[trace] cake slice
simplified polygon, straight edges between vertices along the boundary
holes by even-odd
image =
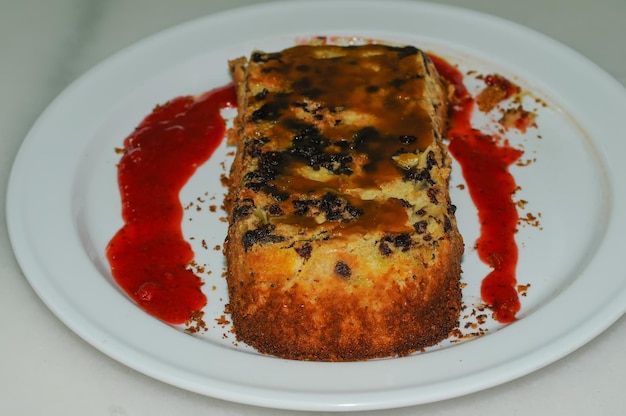
[[[460,276],[463,245],[448,192],[450,160],[442,140],[446,132],[447,89],[427,55],[417,48],[376,45],[350,46],[304,46],[271,53],[258,51],[229,63],[238,96],[238,115],[229,138],[237,147],[226,200],[229,227],[225,250],[231,314],[237,339],[264,353],[293,360],[347,361],[406,355],[442,341],[458,324],[461,303]]]

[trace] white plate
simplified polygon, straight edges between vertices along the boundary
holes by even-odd
[[[618,182],[626,176],[626,143],[615,134],[621,130],[626,97],[623,87],[594,65],[562,45],[518,25],[462,9],[415,3],[373,2],[314,2],[263,5],[208,16],[153,36],[113,56],[76,81],[50,105],[31,130],[18,155],[10,179],[7,202],[8,229],[17,258],[28,280],[55,315],[93,346],[121,362],[152,377],[192,391],[232,401],[279,408],[318,410],[354,410],[389,408],[441,400],[487,388],[529,373],[558,359],[592,339],[620,317],[626,309],[626,283],[621,256],[622,236],[626,234],[626,188]],[[114,284],[104,254],[106,244],[121,225],[119,196],[116,181],[117,147],[154,105],[179,95],[196,94],[229,82],[225,61],[256,49],[277,50],[314,35],[351,36],[413,44],[435,52],[468,69],[504,74],[548,103],[548,107],[537,106],[539,128],[525,135],[507,135],[514,146],[526,150],[525,158],[537,159],[528,166],[512,168],[521,190],[515,197],[529,202],[521,212],[541,213],[541,227],[521,226],[517,237],[520,250],[518,282],[531,284],[517,321],[505,328],[490,320],[482,326],[488,333],[469,342],[447,343],[410,357],[353,363],[298,362],[262,356],[247,347],[233,344],[233,335],[213,321],[221,315],[226,298],[222,255],[212,247],[222,243],[226,226],[206,207],[220,204],[224,191],[218,179],[228,158],[224,147],[196,173],[181,195],[182,204],[194,202],[203,209],[202,215],[189,208],[183,231],[194,245],[199,264],[206,263],[213,272],[202,274],[209,301],[205,316],[210,330],[195,337],[144,314]],[[461,230],[466,240],[464,303],[471,309],[479,303],[478,287],[487,270],[477,259],[472,244],[478,232],[475,210],[466,192],[455,187],[463,181],[456,165],[452,182]],[[468,76],[468,83],[478,89],[479,83]],[[198,244],[206,238],[209,250]],[[195,201],[204,196],[215,200]]]

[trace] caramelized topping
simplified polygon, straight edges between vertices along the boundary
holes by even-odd
[[[440,138],[428,112],[425,75],[429,74],[428,57],[416,48],[367,45],[356,47],[327,46],[323,48],[298,46],[276,53],[255,52],[248,63],[248,102],[241,120],[244,150],[249,157],[250,167],[241,185],[255,193],[262,192],[271,198],[267,205],[260,208],[270,213],[270,218],[262,221],[258,229],[246,232],[244,244],[247,250],[252,244],[278,241],[266,223],[296,225],[302,229],[322,228],[333,231],[334,237],[375,228],[392,235],[392,239],[381,243],[381,253],[387,253],[387,246],[405,249],[411,245],[409,234],[415,231],[408,214],[413,210],[411,202],[387,197],[382,189],[392,183],[414,182],[424,189],[435,184],[429,171],[440,164],[428,149]],[[246,205],[235,209],[235,217],[240,218],[250,214],[252,207]],[[310,251],[304,247],[296,249],[305,259]],[[428,198],[438,205],[436,193],[428,193]]]

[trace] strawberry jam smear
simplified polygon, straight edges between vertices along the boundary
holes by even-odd
[[[236,99],[233,85],[229,85],[208,92],[198,97],[179,97],[155,108],[124,141],[124,152],[118,166],[118,182],[121,195],[123,226],[115,235],[108,245],[106,253],[114,278],[121,288],[146,312],[170,324],[181,324],[190,321],[194,312],[201,310],[208,302],[201,290],[202,280],[187,267],[194,257],[191,245],[184,239],[181,227],[183,208],[179,200],[180,191],[199,166],[208,160],[223,139],[226,127],[220,112],[223,108],[234,106]]]
[[[449,151],[460,165],[471,197],[478,211],[480,226],[480,235],[475,244],[480,259],[493,269],[481,282],[481,298],[493,311],[494,318],[501,323],[509,323],[514,321],[521,306],[516,288],[516,272],[518,257],[518,249],[515,239],[516,228],[519,218],[515,203],[512,198],[518,187],[514,178],[509,171],[510,166],[518,160],[523,152],[513,148],[506,142],[492,135],[486,134],[472,126],[471,119],[477,102],[468,92],[463,82],[463,76],[457,68],[437,56],[430,56],[441,76],[454,86],[454,95],[450,109]]]

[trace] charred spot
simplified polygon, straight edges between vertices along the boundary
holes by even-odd
[[[313,85],[311,78],[307,77],[302,77],[292,83],[292,87],[297,91],[302,91],[311,89]]]
[[[260,172],[256,171],[250,171],[245,174],[244,177],[245,186],[249,189],[256,192],[258,191],[266,184],[267,178],[263,176]]]
[[[298,120],[290,120],[289,128],[297,132],[296,133],[293,138],[292,144],[293,148],[305,155],[317,152],[329,145],[329,140],[323,136],[318,128],[310,123],[302,122]]]
[[[286,239],[282,236],[278,235],[272,233],[275,228],[272,224],[268,224],[260,227],[254,230],[249,230],[245,232],[242,238],[242,243],[246,251],[255,244],[275,243],[284,241]]]
[[[295,67],[296,70],[300,72],[306,72],[310,71],[310,66],[305,64],[300,64]]]
[[[364,165],[363,164],[362,170],[366,173],[372,173],[376,171],[376,164],[371,162]]]
[[[343,278],[350,278],[351,274],[351,270],[349,266],[344,262],[343,261],[339,261],[335,264],[334,271],[334,272],[338,275]]]
[[[251,146],[247,148],[247,152],[250,157],[252,158],[256,158],[260,156],[262,152],[260,148],[260,147]]]
[[[320,96],[324,94],[324,90],[323,90],[319,88],[313,88],[305,91],[303,91],[303,95],[304,95],[314,100],[319,98]]]
[[[262,152],[262,149],[263,145],[269,140],[266,138],[261,139],[257,138],[249,141],[246,145],[246,150],[248,154],[249,155],[254,158],[256,158],[260,156]]]
[[[252,53],[251,60],[256,63],[261,62],[267,62],[266,57],[265,55],[259,52]]]
[[[427,155],[427,159],[426,164],[427,165],[426,169],[430,170],[432,167],[437,166],[438,166],[438,164],[435,158],[434,153],[435,152],[429,151]]]
[[[351,144],[350,143],[349,141],[342,139],[340,140],[333,143],[333,144],[339,148],[344,149],[349,149]],[[335,120],[335,124],[340,124],[341,122],[341,120]]]
[[[411,236],[407,233],[404,233],[396,235],[390,235],[384,236],[381,240],[379,244],[379,250],[382,255],[386,257],[393,253],[392,246],[396,249],[400,249],[404,252],[409,251],[412,245],[412,241]]]
[[[282,111],[286,108],[286,104],[280,101],[272,101],[264,104],[258,109],[252,112],[251,116],[251,120],[256,123],[263,121],[276,121],[280,116]]]
[[[407,145],[416,143],[418,139],[416,136],[410,135],[402,135],[397,139],[401,142],[399,143],[405,144]]]
[[[294,207],[295,213],[297,215],[306,215],[309,211],[310,207],[311,207],[316,205],[314,200],[293,200],[292,203]]]
[[[394,112],[397,112],[402,111],[401,108],[403,104],[399,95],[392,94],[384,97],[382,101],[384,106],[386,110]]]
[[[254,96],[257,101],[264,100],[267,96],[269,91],[265,88],[260,92],[258,93]]]
[[[268,213],[271,215],[275,216],[279,216],[283,214],[284,213],[281,207],[277,204],[273,204],[268,207]]]
[[[268,185],[262,188],[267,194],[268,194],[272,196],[275,200],[279,202],[283,202],[289,199],[290,195],[288,191],[281,190],[275,186],[272,185]]]
[[[426,210],[422,208],[420,208],[416,213],[417,215],[422,216],[426,214]]]
[[[282,120],[282,124],[289,130],[295,133],[296,136],[301,135],[306,135],[306,132],[314,131],[320,134],[315,125],[295,117],[289,117]],[[307,104],[303,102],[293,102],[292,105],[299,108],[306,108]]]
[[[356,218],[363,214],[363,211],[360,209],[350,204],[347,204],[346,208],[346,212],[348,213],[350,217],[355,218]]]
[[[412,204],[408,201],[404,199],[398,199],[401,204],[404,208],[411,208],[412,206]]]
[[[305,112],[309,112],[307,109],[308,105],[306,102],[296,101],[297,102],[293,102],[292,105],[297,108],[302,108]],[[292,119],[293,120],[295,120],[302,121],[297,119]]]
[[[284,157],[281,152],[273,151],[269,151],[261,154],[258,159],[258,170],[269,180],[273,180],[277,175],[281,173],[285,165]]]
[[[429,242],[427,241],[431,241],[433,237],[429,234],[427,234],[422,237],[423,240]]]
[[[335,174],[340,174],[349,175],[353,173],[351,165],[353,161],[353,156],[346,154],[330,154],[324,162],[322,166],[331,172]]]
[[[404,175],[403,179],[406,181],[411,181],[424,182],[430,185],[434,185],[435,181],[432,178],[428,169],[422,169],[420,170],[411,170],[403,171]]]
[[[381,137],[380,133],[376,128],[371,126],[367,126],[357,131],[353,135],[353,148],[357,150],[363,151],[367,147],[369,143],[381,141]]]
[[[424,64],[425,70],[428,76],[430,76],[431,75],[429,67],[429,65],[432,65],[432,63],[430,59],[427,55],[427,54],[420,50],[419,51],[419,52],[422,58]]]
[[[289,197],[288,193],[280,190],[270,184],[283,170],[285,165],[284,155],[280,152],[273,151],[269,152],[263,152],[258,155],[258,166],[257,170],[248,172],[244,175],[245,186],[250,189],[256,192],[262,189],[267,193],[273,195],[277,200],[281,201],[285,200]]]
[[[389,241],[385,238],[383,238],[379,244],[378,248],[382,256],[387,257],[392,254],[392,250],[389,245]]]
[[[254,52],[251,57],[252,62],[259,63],[261,62],[264,63],[268,62],[272,60],[280,60],[281,56],[282,56],[280,52],[272,53],[271,53]]]
[[[252,191],[257,192],[262,191],[271,196],[278,202],[283,202],[289,199],[289,192],[281,190],[275,186],[270,184],[266,182],[247,182],[245,186]]]
[[[295,247],[294,249],[299,256],[306,260],[307,260],[311,257],[312,251],[312,247],[309,243],[305,243],[300,247]]]
[[[400,78],[395,78],[389,82],[390,86],[391,86],[397,89],[401,89],[407,82],[409,80]]]
[[[249,216],[253,211],[255,207],[253,200],[249,198],[245,198],[247,199],[242,200],[240,204],[235,207],[233,211],[233,221],[239,221]]]
[[[281,202],[288,200],[290,196],[288,192],[281,190],[275,186],[264,183],[254,182],[247,182],[245,185],[246,187],[254,192],[262,191],[267,194],[272,196],[276,201]]]
[[[437,195],[438,191],[434,188],[430,188],[429,190],[428,188],[427,194],[431,203],[436,205],[438,204]]]
[[[291,156],[306,164],[315,170],[323,168],[335,174],[344,174],[348,175],[353,172],[351,165],[353,160],[352,156],[346,153],[334,153],[330,154],[326,152],[326,148],[331,145],[330,140],[323,136],[315,126],[304,123],[300,123],[300,130],[293,136],[292,145],[287,151]],[[291,127],[298,127],[297,123],[293,122]]]
[[[407,233],[403,233],[394,237],[394,244],[396,248],[399,248],[404,252],[408,251],[411,248],[412,242],[410,235]]]
[[[363,214],[361,210],[353,206],[343,199],[332,193],[328,192],[321,199],[318,207],[325,215],[327,220],[332,221],[348,221],[357,217]]]
[[[399,59],[402,59],[407,57],[410,56],[418,54],[421,51],[415,47],[411,46],[406,46],[402,47],[397,47],[396,50],[397,50]]]
[[[325,156],[324,149],[330,144],[329,140],[322,136],[317,128],[311,125],[308,125],[301,128],[299,132],[295,134],[292,141],[292,145],[288,151],[291,155],[306,163],[315,170],[319,170],[324,162]]]
[[[365,89],[367,93],[375,93],[379,91],[380,89],[380,87],[376,85],[368,85]]]
[[[244,186],[254,192],[257,192],[261,190],[263,186],[262,184],[254,182],[246,182]]]
[[[427,221],[423,220],[421,221],[419,221],[414,224],[413,225],[414,228],[416,233],[418,234],[422,234],[426,232],[428,224]]]
[[[458,208],[454,205],[449,203],[447,207],[447,213],[452,216],[454,215],[457,209]]]
[[[328,192],[321,199],[318,207],[325,215],[328,221],[335,221],[343,219],[343,215],[342,202],[335,194]]]
[[[449,217],[448,216],[444,216],[444,232],[448,233],[449,232],[452,230],[452,223]]]
[[[313,209],[317,210],[325,215],[327,221],[337,221],[348,222],[364,214],[362,210],[352,205],[347,201],[332,193],[328,192],[319,199],[303,200],[294,200],[292,203],[294,207],[294,211],[296,215],[306,215]]]

